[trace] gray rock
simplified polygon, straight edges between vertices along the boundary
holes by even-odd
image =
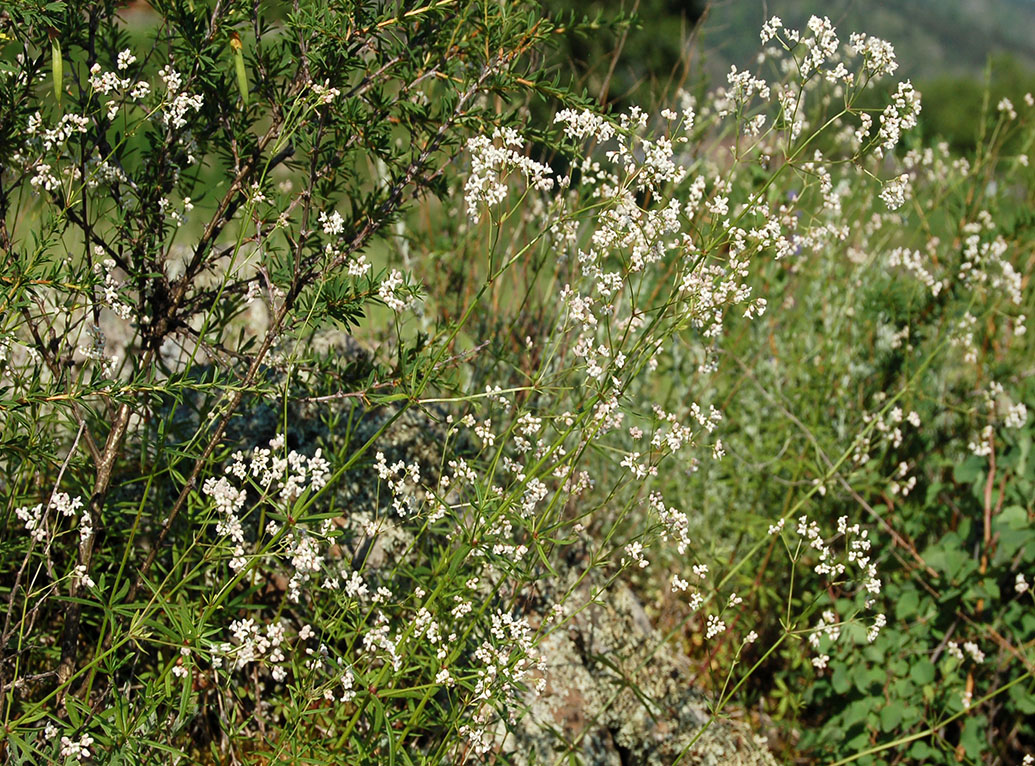
[[[706,696],[688,685],[689,662],[667,646],[653,627],[630,587],[618,582],[608,591],[595,593],[594,603],[548,635],[541,647],[547,659],[546,688],[503,745],[516,764],[571,764],[570,755],[582,766],[666,766],[678,762],[690,766],[777,766],[772,754],[745,724],[720,717],[712,721]],[[582,584],[574,602],[585,603],[591,598],[590,585]],[[541,583],[548,602],[550,593],[562,593],[561,583]],[[573,571],[564,579],[573,583],[577,573]]]

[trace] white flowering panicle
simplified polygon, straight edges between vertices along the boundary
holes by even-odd
[[[465,195],[469,217],[475,219],[479,218],[483,206],[493,207],[503,202],[508,193],[508,175],[513,172],[519,173],[529,186],[540,191],[551,191],[555,184],[549,166],[534,161],[517,150],[525,144],[516,130],[508,127],[495,128],[491,137],[479,136],[469,139],[467,146],[471,159],[471,172],[465,185]]]
[[[396,312],[402,312],[412,305],[415,299],[405,286],[402,272],[393,269],[390,274],[382,280],[378,288],[378,296],[386,306]]]
[[[880,116],[880,126],[876,140],[878,144],[874,151],[879,155],[892,151],[900,141],[903,134],[917,125],[921,109],[920,96],[909,80],[899,84],[891,103],[883,111]]]
[[[886,182],[883,187],[880,196],[890,210],[896,210],[904,205],[909,195],[909,178],[907,174],[902,174],[896,178]]]
[[[174,129],[183,129],[187,124],[186,116],[189,110],[199,111],[203,104],[203,97],[199,94],[193,94],[183,89],[184,83],[182,75],[169,64],[158,72],[164,84],[166,93],[161,118],[164,123]]]
[[[268,447],[253,449],[249,460],[243,452],[235,452],[222,477],[207,477],[202,486],[202,493],[211,499],[217,515],[216,533],[228,541],[232,554],[229,564],[234,571],[242,570],[248,562],[245,554],[246,534],[241,515],[248,498],[247,487],[234,484],[249,480],[255,483],[263,498],[289,504],[305,492],[317,492],[325,487],[330,476],[330,466],[319,449],[309,458],[293,450],[284,452],[285,440],[283,436],[277,436],[270,440]]]

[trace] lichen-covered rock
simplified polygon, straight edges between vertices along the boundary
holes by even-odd
[[[653,628],[633,592],[620,582],[599,593],[585,578],[577,589],[575,603],[594,602],[547,636],[541,647],[547,660],[546,687],[503,744],[514,763],[541,764],[570,763],[569,754],[585,766],[666,766],[677,762],[691,766],[775,766],[775,759],[745,724],[711,716],[708,698],[688,685],[689,667],[686,658],[671,650]],[[545,602],[574,583],[579,574],[574,570],[558,581],[541,583]]]

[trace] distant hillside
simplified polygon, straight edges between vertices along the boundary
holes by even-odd
[[[759,50],[759,29],[769,15],[780,15],[786,24],[802,28],[810,15],[828,15],[845,41],[851,32],[862,31],[887,39],[894,45],[901,65],[896,77],[911,78],[918,83],[957,82],[962,78],[980,81],[988,57],[1006,55],[1014,61],[1007,72],[1035,72],[1035,0],[710,0],[540,0],[545,12],[554,17],[598,18],[612,21],[635,9],[640,24],[622,39],[621,30],[602,25],[593,32],[561,40],[552,63],[563,76],[570,75],[596,95],[603,88],[616,106],[671,90],[682,84],[699,82],[701,72],[713,83],[723,81],[730,65],[750,66]],[[612,53],[620,47],[622,56],[612,69]],[[689,54],[695,62],[689,72],[683,67]],[[703,15],[703,26],[694,33],[694,26]]]
[[[702,29],[699,47],[709,71],[727,70],[730,63],[745,63],[751,60],[759,45],[758,31],[766,16],[780,15],[785,24],[802,27],[811,14],[829,16],[844,40],[850,32],[863,31],[886,39],[894,45],[900,62],[899,76],[926,79],[952,75],[980,75],[989,55],[1008,54],[1026,68],[1035,69],[1035,0],[765,0],[717,0],[711,3]]]

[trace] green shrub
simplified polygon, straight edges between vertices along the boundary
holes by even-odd
[[[895,70],[890,46],[863,35],[844,47],[825,18],[799,33],[768,21],[760,72],[737,72],[700,103],[684,92],[672,108],[604,115],[551,80],[540,51],[560,30],[519,3],[301,4],[271,15],[260,4],[159,2],[134,44],[115,4],[13,3],[4,15],[0,153],[3,526],[0,747],[8,761],[339,763],[578,762],[593,719],[572,730],[537,719],[534,699],[552,680],[546,641],[632,581],[662,630],[642,662],[667,642],[690,655],[711,695],[711,717],[658,759],[691,761],[728,704],[777,695],[781,724],[808,727],[802,752],[829,760],[1017,757],[1030,739],[1031,595],[1017,586],[1033,556],[1024,323],[1030,308],[1030,170],[999,150],[1015,131],[1030,144],[1030,104],[1000,111],[976,162],[901,143],[921,111],[910,83],[888,85],[891,100],[875,106],[869,88]],[[554,121],[520,130],[532,97],[549,100]],[[530,724],[551,744],[521,749]],[[616,689],[594,719],[632,682],[616,671]]]

